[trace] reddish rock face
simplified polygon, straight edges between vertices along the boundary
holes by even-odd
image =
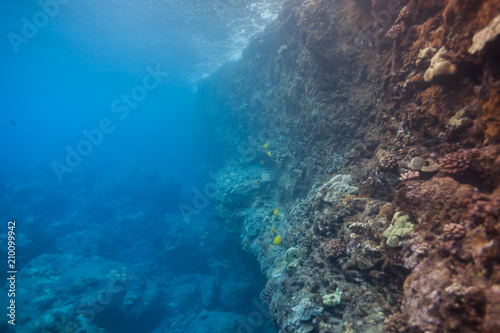
[[[272,320],[284,332],[308,331],[391,332],[500,332],[500,222],[500,40],[493,39],[477,52],[469,53],[475,35],[500,14],[500,2],[496,0],[449,1],[405,0],[341,1],[319,0],[287,0],[276,24],[251,44],[240,62],[219,72],[201,89],[206,93],[208,109],[205,125],[223,137],[208,140],[216,147],[227,146],[227,156],[238,156],[235,152],[242,147],[258,151],[264,142],[275,142],[272,156],[262,167],[271,169],[277,176],[270,185],[250,193],[238,207],[246,214],[239,216],[224,205],[224,198],[235,193],[234,187],[220,186],[216,209],[226,213],[226,225],[244,238],[245,246],[259,261],[264,272],[276,287],[270,307]],[[396,211],[409,215],[414,223],[413,232],[394,247],[389,247],[383,235]],[[360,193],[344,195],[326,202],[321,191],[333,174],[349,175]],[[342,300],[338,307],[326,307],[317,319],[300,321],[301,313],[321,306],[321,296],[342,290]],[[293,270],[280,271],[284,255],[288,247],[304,248],[307,253]],[[265,214],[275,208],[262,199],[279,201],[284,218],[277,223]],[[230,169],[236,173],[254,162],[234,157]],[[273,249],[269,222],[283,238],[282,246]],[[245,112],[240,112],[243,99],[246,104]],[[253,137],[264,137],[261,143]]]

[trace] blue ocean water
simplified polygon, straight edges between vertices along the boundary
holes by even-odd
[[[213,0],[85,1],[67,0],[7,1],[0,2],[0,48],[2,63],[0,67],[0,156],[1,219],[0,244],[6,259],[9,239],[16,248],[15,264],[10,271],[16,271],[15,296],[16,303],[15,318],[2,315],[1,330],[13,329],[5,320],[15,320],[17,332],[158,332],[210,332],[220,323],[240,323],[257,307],[251,300],[257,295],[262,282],[254,267],[239,256],[220,225],[211,215],[209,193],[202,191],[212,184],[213,178],[200,156],[197,132],[194,123],[197,83],[224,63],[237,59],[251,36],[260,31],[276,17],[282,1]],[[191,204],[199,199],[197,211],[186,219],[178,207],[184,203]],[[7,283],[2,290],[2,307],[14,298],[6,296],[11,285]],[[268,332],[265,323],[257,329]]]

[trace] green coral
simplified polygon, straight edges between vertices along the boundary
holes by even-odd
[[[305,251],[306,250],[293,247],[291,247],[286,251],[285,258],[283,263],[283,267],[288,270],[289,269],[297,267],[299,265],[300,261],[304,256],[305,255]]]
[[[412,233],[414,225],[410,221],[410,216],[401,212],[396,212],[391,222],[391,225],[382,233],[387,239],[386,243],[390,246],[393,247],[401,246],[402,244],[401,239],[406,237]]]
[[[322,296],[322,300],[324,305],[327,306],[335,306],[339,304],[340,304],[341,300],[342,291],[340,291],[339,292],[338,287],[335,292],[331,294],[329,294]]]

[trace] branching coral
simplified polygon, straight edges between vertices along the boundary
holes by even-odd
[[[340,239],[336,238],[331,240],[325,245],[324,250],[326,257],[330,259],[335,258],[341,256],[345,253],[346,249],[344,242]]]
[[[390,333],[404,333],[409,332],[408,323],[408,318],[406,314],[401,313],[397,313],[391,315],[385,319],[383,328],[383,332]]]
[[[402,176],[398,179],[402,182],[408,181],[411,180],[418,180],[420,175],[418,171],[409,171],[405,173],[401,175]]]
[[[446,174],[453,175],[462,175],[471,165],[471,161],[469,155],[464,149],[460,151],[454,152],[446,155],[440,160],[439,167],[442,172]]]
[[[270,286],[272,287],[266,287],[265,290],[264,288],[260,294],[260,300],[264,303],[270,303],[272,299],[272,297],[275,291],[274,287]]]
[[[404,27],[404,25],[401,21],[401,23],[393,25],[387,32],[385,36],[386,37],[390,39],[394,40],[399,38]]]
[[[450,223],[444,226],[444,234],[442,235],[442,239],[446,241],[449,240],[459,240],[465,237],[466,231],[464,227],[462,225],[454,223]]]
[[[396,155],[391,153],[392,154],[387,154],[385,157],[381,159],[380,164],[380,169],[383,170],[392,170],[396,169],[397,165],[397,160]]]

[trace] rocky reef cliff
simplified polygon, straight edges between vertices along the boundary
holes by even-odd
[[[256,258],[269,281],[260,298],[269,305],[269,316],[280,332],[500,332],[500,37],[500,2],[493,0],[409,0],[286,0],[276,22],[254,38],[239,61],[224,67],[203,82],[198,93],[203,110],[199,116],[204,147],[217,173],[217,189],[214,200],[214,211],[243,249]]]

